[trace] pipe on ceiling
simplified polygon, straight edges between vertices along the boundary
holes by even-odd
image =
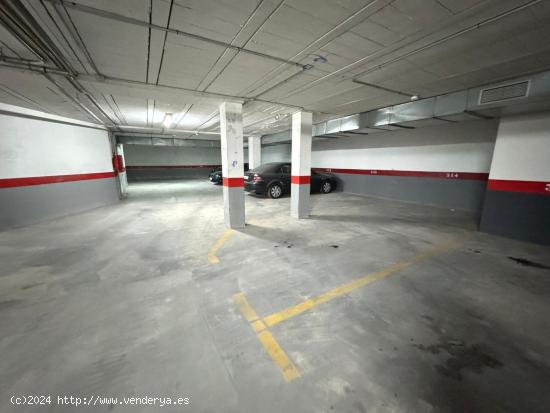
[[[370,2],[342,21],[328,31],[311,42],[304,48],[290,58],[293,60],[297,58],[301,55],[316,52],[322,47],[337,38],[342,34],[342,30],[349,30],[364,21],[371,15],[391,2],[388,0],[383,1],[379,0],[371,0]],[[277,72],[282,68],[282,64],[276,68],[265,74],[260,80],[256,81],[257,87],[253,85],[252,93],[263,85],[267,79],[277,77]],[[260,92],[255,95],[258,98],[279,86],[286,83],[297,75],[303,73],[303,71],[296,73]]]
[[[227,99],[234,101],[245,102],[248,98],[209,92],[204,92],[192,89],[177,87],[150,84],[143,82],[133,80],[104,76],[97,76],[80,73],[73,74],[65,70],[32,61],[9,57],[10,56],[0,55],[0,66],[43,74],[47,73],[66,77],[71,76],[82,81],[93,82],[106,83],[110,82],[127,86],[141,86],[155,88],[166,89],[166,91],[177,91],[188,92],[203,97],[222,99]]]
[[[221,136],[220,132],[207,131],[199,130],[173,129],[169,129],[149,127],[135,126],[119,125],[118,127],[123,130],[134,130],[143,131],[160,132],[165,131],[165,136],[181,133],[179,134],[188,134],[199,135],[201,134],[206,135],[210,135]],[[243,137],[258,136],[256,135],[243,134]]]
[[[74,23],[70,16],[65,8],[60,5],[54,4],[53,8],[65,28],[69,33],[73,40],[78,46],[86,58],[90,66],[97,74],[101,76],[102,74],[93,59]],[[45,5],[44,0],[40,0],[44,8],[50,17],[51,20],[55,22],[53,18]],[[58,27],[58,29],[62,34],[62,32]]]
[[[352,82],[358,84],[365,86],[366,86],[380,90],[410,98],[415,94],[411,94],[396,90],[384,87],[370,83],[361,81],[356,79],[352,79]]]
[[[169,137],[165,135],[148,134],[144,136],[134,134],[118,133],[114,135],[114,137],[117,143],[135,145],[158,146],[200,147],[207,148],[220,148],[220,141],[218,140],[197,139]],[[162,142],[162,144],[155,144],[155,139],[158,142]]]
[[[0,20],[15,38],[30,49],[36,55],[42,59],[42,64],[46,67],[45,63],[48,61],[52,62],[57,70],[51,70],[51,74],[62,74],[72,87],[85,96],[107,121],[113,125],[117,125],[95,98],[75,79],[78,74],[35,19],[22,3],[18,0],[9,0],[3,2],[3,6],[0,10]],[[63,86],[57,83],[42,70],[43,75],[75,103],[89,114],[94,113],[81,102],[72,98],[70,93],[67,92]],[[101,123],[105,123],[94,114],[93,117]],[[33,65],[27,62],[23,66],[32,67]],[[12,60],[11,65],[16,64]]]
[[[3,55],[0,55],[0,65],[6,67],[14,69],[18,69],[22,71],[28,71],[36,73],[49,73],[58,75],[63,76],[70,76],[71,74],[65,70],[56,68],[56,67],[47,66],[41,63],[36,63],[35,61],[19,59]]]
[[[3,6],[1,9],[2,22],[9,31],[18,39],[24,39],[30,46],[35,54],[40,56],[42,61],[51,61],[57,67],[72,73],[76,72],[63,56],[57,47],[49,38],[47,34],[38,23],[32,15],[21,2],[20,0],[9,0],[3,2]]]
[[[402,60],[428,49],[453,39],[471,31],[476,30],[486,25],[497,21],[537,4],[543,0],[532,0],[524,4],[515,7],[470,26],[436,40],[428,44],[380,64],[376,65],[372,68],[355,75],[354,79],[358,78],[391,64]]]
[[[119,84],[123,86],[138,86],[163,90],[167,92],[186,92],[201,97],[218,99],[223,100],[236,101],[243,104],[262,103],[281,106],[306,111],[318,112],[296,105],[268,100],[223,94],[173,86],[161,85],[163,84],[156,85],[134,80],[105,76],[96,76],[80,73],[72,74],[68,71],[38,63],[35,61],[14,58],[0,54],[0,66],[38,73],[49,73],[61,76],[71,76],[76,79],[87,82],[108,83]]]
[[[75,104],[100,123],[103,124],[103,121],[93,112],[82,103],[78,98],[74,97],[66,91],[64,87],[57,82],[47,73],[43,73],[43,76],[51,83],[68,99]]]
[[[457,37],[486,25],[523,10],[541,2],[542,0],[533,0],[503,12],[451,34],[443,37],[419,48],[406,53],[380,65],[376,65],[372,68],[360,74],[352,76],[354,79],[390,64],[399,61],[412,55]],[[315,85],[333,77],[349,71],[363,64],[369,59],[373,58],[373,55],[368,55],[349,64],[297,88],[288,94],[278,98],[287,98],[297,94]],[[374,57],[379,58],[408,46],[411,43],[408,43],[383,55]]]
[[[280,0],[276,7],[268,14],[260,25],[249,35],[247,39],[242,45],[244,49],[253,38],[264,26],[271,18],[276,13],[281,9],[285,2],[285,0]],[[221,76],[239,53],[235,53],[224,65],[218,73],[212,78],[208,84],[202,87],[201,90],[206,90]],[[236,35],[232,39],[231,44],[235,40],[253,19],[264,3],[265,0],[261,0],[242,26]],[[219,57],[201,81],[199,85],[205,80],[215,66],[225,54],[227,50],[227,48]],[[284,67],[284,64],[279,65]]]
[[[0,21],[7,31],[13,35],[21,44],[41,61],[51,60],[53,57],[49,55],[47,51],[42,50],[38,43],[40,43],[32,34],[28,32],[27,28],[23,27],[20,23],[21,18],[17,10],[17,6],[21,6],[20,4],[15,5],[10,1],[3,1],[0,10]]]
[[[65,117],[49,113],[46,111],[39,111],[18,106],[0,103],[0,113],[12,116],[18,117],[38,120],[55,123],[65,124],[101,130],[106,130],[108,129],[101,124],[93,123]]]
[[[286,59],[233,45],[229,43],[213,39],[203,36],[183,31],[177,29],[173,29],[126,16],[77,3],[64,0],[45,0],[49,2],[61,4],[68,8],[74,9],[86,13],[95,15],[109,19],[144,27],[198,40],[240,52],[276,61],[293,66],[303,68],[302,63],[290,61]]]
[[[217,132],[204,131],[196,130],[174,129],[169,129],[150,127],[120,125],[119,128],[123,130],[128,130],[151,131],[166,131],[167,135],[180,133],[187,134],[192,134],[199,135],[197,134],[215,135],[219,136],[221,134]]]

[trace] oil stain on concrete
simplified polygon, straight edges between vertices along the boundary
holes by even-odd
[[[423,351],[433,354],[438,354],[445,353],[448,357],[443,364],[437,364],[435,367],[440,374],[454,380],[462,381],[464,372],[472,372],[480,375],[486,368],[497,368],[503,366],[503,363],[496,358],[488,347],[482,344],[473,344],[469,345],[459,340],[441,340],[439,343],[430,345],[414,344],[415,347]]]

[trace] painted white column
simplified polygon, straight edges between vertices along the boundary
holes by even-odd
[[[116,154],[120,156],[122,161],[122,166],[123,166],[122,170],[118,172],[120,187],[121,194],[124,198],[125,197],[127,193],[127,188],[128,184],[127,179],[126,169],[125,167],[126,163],[124,155],[123,144],[118,143],[116,146]]]
[[[308,112],[299,112],[292,115],[292,153],[291,158],[292,162],[291,177],[291,216],[297,218],[307,218],[310,212],[310,208],[309,204],[310,200],[311,162],[312,130],[312,114]]]
[[[504,117],[500,118],[498,131],[494,149],[480,223],[480,230],[498,235],[546,245],[550,245],[550,114],[543,112]]]
[[[261,165],[261,137],[248,137],[248,144],[249,158],[248,156],[249,169],[251,170]]]
[[[225,223],[228,228],[244,228],[245,224],[244,181],[243,127],[242,120],[242,103],[224,102],[220,107],[221,150],[223,185],[224,213]]]

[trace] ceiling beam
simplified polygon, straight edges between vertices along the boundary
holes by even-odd
[[[409,57],[434,47],[445,43],[451,40],[512,15],[540,3],[545,0],[530,0],[520,5],[511,8],[454,32],[445,35],[413,49],[403,53],[382,63],[373,65],[366,70],[352,75],[352,79],[358,79],[372,72]],[[451,21],[440,23],[435,32],[434,30],[419,38],[413,38],[405,44],[396,43],[396,46],[388,48],[381,49],[381,51],[369,54],[359,59],[298,87],[283,95],[276,97],[279,99],[287,99],[330,79],[347,76],[352,71],[375,59],[380,59],[385,56],[390,55],[408,47],[413,47],[417,42],[438,32],[437,30],[452,28]],[[456,14],[453,19],[461,18],[461,14]],[[487,1],[479,4],[487,3]]]
[[[232,44],[181,30],[161,26],[156,24],[122,15],[104,10],[65,0],[45,0],[54,4],[61,4],[67,8],[76,10],[108,19],[169,33],[179,36],[191,38],[197,40],[251,55],[304,69],[304,65],[298,62],[256,51],[237,46]]]
[[[296,105],[268,100],[259,99],[242,96],[237,96],[199,90],[174,86],[149,84],[149,83],[127,79],[111,77],[102,75],[92,75],[81,73],[70,73],[64,70],[32,61],[8,57],[9,56],[0,56],[0,66],[15,70],[68,77],[99,86],[104,85],[109,85],[125,87],[146,92],[168,93],[177,94],[177,96],[186,98],[193,97],[203,100],[227,101],[248,104],[256,102],[277,105],[284,107],[313,112],[317,113],[321,112]]]

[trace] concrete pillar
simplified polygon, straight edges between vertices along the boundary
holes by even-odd
[[[248,160],[249,165],[249,169],[251,170],[261,165],[261,137],[249,137],[248,140],[249,162]]]
[[[480,231],[550,246],[550,114],[542,112],[501,118],[496,139],[480,224]]]
[[[224,102],[220,107],[221,150],[223,185],[224,213],[225,223],[228,228],[245,228],[244,180],[243,132],[242,115],[242,103]]]
[[[297,112],[292,117],[292,152],[291,157],[292,161],[291,178],[291,216],[297,218],[308,218],[310,210],[309,204],[310,198],[311,162],[312,128],[312,114],[308,112]]]
[[[126,164],[125,160],[124,155],[123,145],[119,143],[116,146],[116,154],[121,157],[120,158],[122,163],[121,167],[122,166],[121,170],[119,170],[118,174],[120,186],[120,190],[122,197],[125,197],[127,193],[127,186],[128,186],[126,170],[125,166]]]

